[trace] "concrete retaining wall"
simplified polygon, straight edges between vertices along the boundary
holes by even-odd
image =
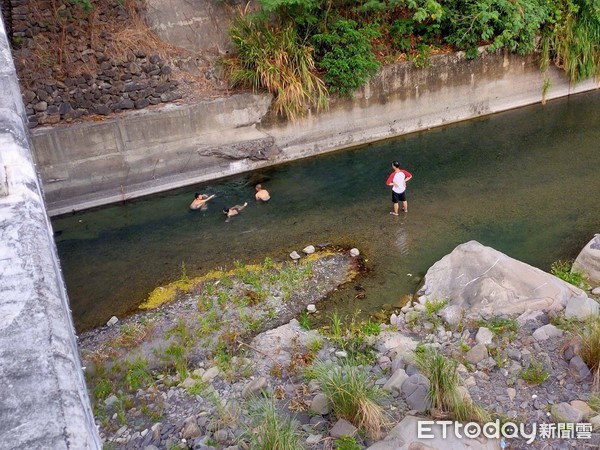
[[[0,198],[0,449],[102,449],[89,403],[64,284],[59,266],[51,227],[45,209],[38,177],[34,166],[24,123],[26,116],[3,23],[0,18],[0,132],[1,166],[0,181],[5,195]]]
[[[270,96],[242,94],[190,106],[174,106],[158,111],[126,115],[99,123],[78,124],[67,128],[37,129],[33,132],[34,145],[46,193],[50,214],[59,214],[255,169],[282,162],[387,138],[539,102],[545,93],[546,100],[598,88],[593,79],[572,87],[561,72],[553,68],[541,74],[535,56],[521,57],[502,53],[490,54],[483,52],[478,60],[467,61],[462,53],[434,56],[428,68],[416,69],[409,62],[387,67],[351,100],[334,101],[329,110],[313,114],[292,124],[269,113]]]

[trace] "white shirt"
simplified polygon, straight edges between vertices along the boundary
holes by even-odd
[[[392,188],[393,191],[399,194],[404,192],[406,187],[405,179],[405,175],[401,170],[394,175],[392,182],[395,184]]]

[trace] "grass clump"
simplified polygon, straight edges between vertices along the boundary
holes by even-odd
[[[296,429],[297,425],[291,418],[280,411],[267,399],[257,400],[257,401],[251,405],[250,412],[251,417],[254,427],[253,431],[247,430],[246,437],[250,442],[250,450],[305,450]]]
[[[448,304],[449,300],[447,299],[443,299],[441,300],[433,300],[431,301],[427,300],[425,304],[425,312],[428,319],[432,319],[436,318],[439,312]]]
[[[581,343],[581,347],[578,353],[589,367],[593,377],[593,382],[596,389],[600,384],[600,317],[596,316],[588,320],[588,321],[585,325],[578,333],[578,337]]]
[[[421,373],[427,377],[430,383],[428,395],[431,402],[432,413],[433,417],[449,417],[458,421],[474,421],[482,423],[489,421],[489,415],[485,410],[468,399],[463,399],[459,390],[459,375],[457,369],[458,363],[444,355],[435,348],[423,346],[417,348],[415,362]]]
[[[377,438],[380,434],[381,430],[387,423],[383,410],[379,402],[387,395],[384,391],[369,380],[367,371],[361,367],[345,364],[340,366],[317,362],[312,368],[308,370],[308,374],[314,377],[319,383],[323,391],[328,398],[332,409],[336,416],[349,421],[372,437]]]
[[[526,381],[533,384],[540,384],[544,382],[549,376],[548,372],[544,368],[543,362],[538,361],[533,357],[531,357],[528,366],[523,370],[520,373],[521,378]]]
[[[510,318],[494,317],[488,321],[482,320],[478,321],[477,325],[481,327],[485,327],[489,329],[497,336],[502,335],[506,333],[517,333],[519,328],[518,322],[514,319]]]
[[[581,272],[572,270],[573,260],[564,261],[560,260],[555,262],[551,265],[551,273],[555,276],[579,288],[588,290],[589,286]]]

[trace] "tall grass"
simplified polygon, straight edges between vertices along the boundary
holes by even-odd
[[[385,392],[369,380],[367,371],[361,367],[346,364],[339,366],[317,361],[309,371],[318,381],[323,391],[329,399],[332,410],[337,417],[343,418],[349,421],[372,437],[377,438],[380,434],[381,430],[387,423],[384,412],[379,402],[386,396]]]
[[[542,68],[546,68],[551,60],[566,72],[571,81],[576,82],[592,77],[600,77],[600,15],[594,2],[562,0],[555,12],[556,18],[544,32],[542,42]]]
[[[263,88],[274,95],[274,108],[276,112],[292,120],[302,116],[312,107],[319,109],[327,106],[327,90],[324,83],[316,74],[312,47],[301,41],[294,26],[286,25],[280,28],[270,25],[265,20],[251,19],[250,15],[240,14],[233,22],[230,33],[238,53],[235,58],[224,61],[230,69],[231,77],[234,84],[250,87],[256,90]]]
[[[446,357],[435,348],[427,347],[421,347],[416,354],[416,364],[420,371],[430,382],[428,396],[431,402],[434,416],[443,417],[450,417],[458,421],[476,421],[482,423],[489,420],[489,414],[480,407],[469,400],[463,400],[458,389],[460,379],[457,369],[457,362]]]
[[[246,437],[250,440],[250,450],[305,450],[296,431],[297,424],[288,416],[278,411],[274,404],[266,399],[261,399],[251,404],[250,413],[254,427],[252,431],[248,430]]]
[[[582,329],[578,332],[578,336],[581,342],[581,346],[579,353],[581,357],[589,367],[593,377],[593,383],[595,388],[600,387],[600,317],[596,316],[588,321]]]

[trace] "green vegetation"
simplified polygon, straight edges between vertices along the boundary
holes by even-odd
[[[375,437],[379,435],[381,429],[386,423],[383,410],[379,403],[387,394],[372,382],[369,379],[367,370],[359,366],[347,364],[339,366],[318,362],[306,373],[319,381],[321,388],[328,398],[330,402],[332,410],[337,417],[344,418],[369,435]]]
[[[361,450],[362,447],[357,443],[354,437],[344,436],[345,437],[338,438],[334,440],[336,450]]]
[[[551,273],[555,276],[579,288],[588,290],[589,286],[581,272],[575,271],[572,270],[573,260],[564,261],[560,260],[555,262],[551,266]]]
[[[540,384],[544,382],[549,376],[548,372],[544,368],[543,362],[538,361],[531,355],[529,363],[525,369],[520,372],[521,378],[526,381],[533,384]]]
[[[430,320],[437,320],[437,316],[440,311],[449,303],[448,299],[444,299],[442,300],[435,300],[431,301],[427,300],[425,304],[425,309],[426,317]]]
[[[519,328],[518,324],[516,320],[511,318],[493,317],[489,321],[481,320],[476,324],[480,327],[485,327],[489,329],[497,336],[503,335],[507,333],[512,334],[516,334]]]
[[[416,354],[416,364],[422,374],[427,377],[430,383],[428,395],[431,403],[433,417],[442,417],[449,416],[456,421],[474,421],[482,423],[489,420],[489,414],[469,399],[463,399],[459,389],[459,377],[457,369],[458,363],[446,357],[436,349],[422,345],[417,347]]]
[[[600,317],[597,316],[590,318],[583,328],[577,333],[581,344],[579,354],[588,366],[592,372],[594,385],[597,388],[600,384]]]
[[[265,399],[257,401],[252,407],[251,410],[254,428],[247,431],[245,437],[250,441],[250,450],[305,450],[296,431],[297,423],[277,409],[274,404]]]
[[[303,115],[309,109],[326,107],[329,92],[349,97],[376,73],[381,64],[408,59],[419,67],[427,65],[427,58],[436,51],[463,50],[471,59],[479,56],[478,46],[487,45],[489,52],[504,49],[522,55],[541,50],[543,69],[552,63],[563,69],[573,82],[600,74],[600,14],[597,0],[465,0],[358,0],[351,2],[344,0],[259,0],[260,11],[250,13],[248,9],[239,12],[230,31],[232,39],[237,49],[237,55],[223,62],[230,68],[233,82],[257,89],[262,88],[274,94],[276,112],[291,119]]]

